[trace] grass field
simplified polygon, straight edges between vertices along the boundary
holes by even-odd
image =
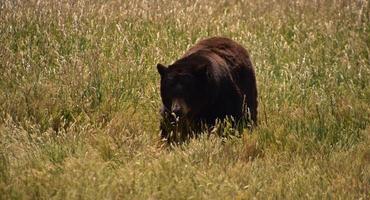
[[[0,199],[271,199],[370,199],[370,0],[322,0],[316,1],[294,0],[249,1],[245,0],[218,1],[200,0],[173,1],[167,0],[145,1],[59,0],[1,0],[0,5]],[[248,49],[256,67],[259,95],[259,127],[251,133],[247,129],[241,138],[202,137],[171,149],[161,147],[159,141],[159,110],[161,103],[159,93],[159,76],[155,67],[157,63],[169,64],[178,58],[197,41],[212,36],[225,36],[236,40]]]

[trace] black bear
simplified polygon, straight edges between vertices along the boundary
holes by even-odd
[[[217,120],[223,120],[230,117],[235,123],[245,119],[250,124],[257,125],[257,90],[255,72],[248,53],[246,49],[231,39],[220,37],[213,37],[199,42],[193,47],[188,50],[180,59],[167,67],[161,64],[157,64],[157,69],[161,77],[160,88],[160,92],[163,105],[161,112],[162,117],[161,124],[161,138],[171,142],[178,142],[203,129],[202,127],[210,127],[214,126]]]

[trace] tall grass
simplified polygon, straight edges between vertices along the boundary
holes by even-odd
[[[366,0],[347,1],[338,0],[306,1],[302,0],[246,1],[242,0],[222,1],[190,0],[175,2],[166,0],[150,1],[139,1],[34,0],[24,1],[2,0],[0,7],[0,199],[239,199],[264,198],[291,199],[370,199],[370,47],[370,2]],[[226,140],[213,136],[191,140],[190,143],[169,150],[159,146],[159,77],[155,68],[156,62],[170,64],[198,40],[216,35],[230,37],[242,44],[249,50],[256,68],[259,94],[259,126],[252,134],[246,130],[243,137]]]

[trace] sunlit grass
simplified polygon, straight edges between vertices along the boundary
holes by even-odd
[[[17,1],[3,0],[0,6],[0,199],[249,199],[254,198],[303,199],[370,199],[370,86],[370,2],[366,0],[350,1],[341,0],[305,1],[301,0],[253,1],[219,1],[191,0],[175,2],[166,0],[154,1],[58,1],[54,0],[36,1]],[[233,38],[248,49],[256,67],[259,95],[259,127],[251,133],[247,129],[241,138],[226,139],[215,136],[204,136],[172,149],[163,148],[159,142],[159,77],[154,66],[158,63],[169,64],[178,58],[198,40],[215,35]]]

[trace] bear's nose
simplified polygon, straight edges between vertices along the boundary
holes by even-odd
[[[179,117],[183,114],[182,113],[180,105],[175,105],[177,104],[173,105],[171,111],[172,109],[172,113],[173,113],[178,117]]]
[[[172,100],[171,111],[172,113],[176,115],[176,117],[181,117],[186,116],[189,111],[189,109],[184,99],[180,98],[175,98]]]
[[[179,117],[182,115],[182,108],[181,101],[177,99],[174,99],[172,103],[171,110],[171,112],[175,114],[178,118]]]

